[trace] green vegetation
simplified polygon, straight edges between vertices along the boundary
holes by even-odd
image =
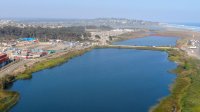
[[[22,73],[22,74],[16,76],[16,79],[19,80],[31,79],[32,77],[32,75],[26,73]]]
[[[8,75],[2,78],[0,78],[0,90],[4,90],[2,89],[6,88],[6,85],[7,87],[10,83],[15,81],[15,77],[13,76]]]
[[[48,28],[34,27],[30,27],[22,28],[11,26],[5,26],[7,27],[0,28],[0,38],[3,42],[4,41],[8,39],[18,38],[25,37],[33,37],[38,38],[42,41],[46,41],[48,39],[56,39],[69,40],[81,41],[83,40],[82,35],[86,41],[88,39],[86,38],[91,36],[91,34],[85,31],[85,27],[78,26],[76,27],[71,27],[53,28]]]
[[[8,110],[8,109],[14,105],[15,105],[19,98],[19,94],[16,92],[6,91],[4,90],[6,87],[7,86],[14,81],[14,77],[12,76],[7,76],[5,77],[0,79],[0,112],[4,112]]]
[[[7,91],[0,90],[0,112],[5,112],[11,108],[12,106],[16,104],[19,98],[19,93],[15,92]]]
[[[184,51],[178,50],[170,50],[168,51],[169,55],[169,59],[178,63],[178,67],[172,71],[177,74],[177,78],[171,88],[171,95],[163,99],[157,106],[152,109],[152,112],[199,112],[200,110],[200,60],[187,56],[187,55]]]

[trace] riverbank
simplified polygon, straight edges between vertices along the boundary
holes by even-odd
[[[19,93],[10,91],[0,90],[0,97],[1,95],[0,100],[0,105],[1,103],[0,108],[0,112],[5,112],[11,108],[12,106],[16,104],[19,99]]]
[[[74,57],[80,56],[80,55],[84,54],[84,53],[89,51],[94,48],[85,48],[87,49],[80,50],[76,50],[64,53],[65,54],[61,55],[60,56],[50,60],[45,60],[38,62],[32,66],[28,67],[24,72],[18,75],[14,76],[9,76],[5,77],[0,80],[0,89],[1,87],[0,94],[0,112],[5,112],[9,110],[10,108],[16,104],[20,97],[20,94],[17,92],[12,91],[8,91],[6,90],[7,86],[8,86],[18,80],[30,79],[32,77],[32,73],[45,69],[47,69],[61,64],[66,62]]]
[[[178,65],[178,67],[174,70],[172,72],[177,74],[177,77],[174,83],[171,87],[170,90],[171,90],[171,94],[167,97],[161,100],[159,104],[151,109],[152,112],[196,112],[200,111],[200,104],[199,100],[200,94],[200,75],[199,77],[200,70],[199,66],[200,64],[200,60],[188,56],[184,51],[180,50],[179,51],[175,50],[170,50],[169,52],[168,50],[170,60],[176,62]]]
[[[31,74],[38,71],[49,68],[59,65],[66,62],[74,57],[80,56],[81,55],[85,53],[86,52],[90,51],[93,48],[86,48],[88,49],[80,50],[71,51],[56,58],[49,60],[47,60],[41,61],[37,63],[30,67],[26,68],[26,70],[21,74],[16,76],[16,78],[17,80],[22,79],[28,79],[32,77],[32,75]]]

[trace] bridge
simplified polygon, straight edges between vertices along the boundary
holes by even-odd
[[[178,50],[178,48],[177,47],[163,46],[139,46],[125,45],[104,45],[106,46],[102,46],[98,48],[112,48],[127,49],[134,49],[138,50],[136,49],[141,50],[154,50],[163,51],[170,50],[175,49],[173,50]]]

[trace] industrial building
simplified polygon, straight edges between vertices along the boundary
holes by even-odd
[[[0,53],[0,68],[6,65],[10,62],[9,57],[6,55],[8,54]]]

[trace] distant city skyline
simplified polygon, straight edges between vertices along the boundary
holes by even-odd
[[[52,18],[57,19],[55,18],[62,19],[82,19],[105,18],[119,18],[138,19],[151,21],[166,22],[187,22],[200,23],[200,14],[199,16],[200,8],[199,6],[200,2],[199,0],[169,0],[165,1],[157,0],[104,0],[49,0],[34,0],[30,1],[26,0],[4,0],[6,1],[1,1],[0,6],[0,18]]]

